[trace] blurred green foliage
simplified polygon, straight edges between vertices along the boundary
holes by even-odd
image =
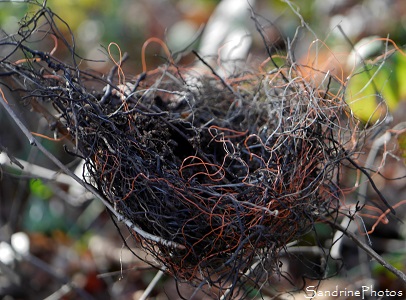
[[[388,263],[394,267],[399,270],[405,270],[406,268],[406,253],[404,252],[392,252],[394,253],[387,254],[383,257]],[[391,281],[399,280],[396,275],[389,271],[386,267],[375,261],[373,261],[372,264],[372,271],[373,273],[376,277],[381,276],[381,278],[385,278],[386,280]]]
[[[404,159],[404,163],[406,164],[406,132],[402,132],[404,133],[399,134],[397,138],[399,147],[401,153],[400,154],[403,159]]]
[[[38,179],[31,179],[29,184],[30,188],[30,192],[34,195],[40,198],[45,200],[50,198],[53,194],[52,190],[50,189],[48,185],[44,184],[42,180]]]
[[[365,122],[374,122],[384,117],[387,109],[392,112],[397,108],[400,101],[406,99],[406,88],[404,84],[406,81],[406,57],[402,54],[399,51],[380,64],[362,66],[351,78],[347,87],[347,100],[355,115]]]

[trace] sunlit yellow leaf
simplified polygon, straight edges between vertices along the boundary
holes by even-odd
[[[354,114],[359,118],[365,122],[373,122],[384,117],[387,107],[390,111],[396,108],[399,98],[397,92],[397,82],[395,74],[390,65],[386,64],[380,68],[379,66],[367,67],[367,70],[362,70],[358,73],[352,76],[347,87],[346,98]]]
[[[398,83],[398,88],[399,100],[402,101],[406,100],[406,83],[405,85],[406,79],[406,57],[405,55],[398,52],[398,53],[395,54],[393,58],[395,62],[396,77],[399,84]]]
[[[406,163],[406,132],[402,132],[404,133],[399,134],[397,138],[400,152],[400,155],[403,157],[405,165]]]

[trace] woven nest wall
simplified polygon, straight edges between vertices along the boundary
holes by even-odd
[[[301,72],[307,67],[299,65],[288,56],[282,63],[277,64],[271,59],[264,68],[243,68],[226,77],[220,77],[210,68],[183,68],[170,61],[157,69],[146,72],[127,82],[122,81],[121,65],[109,76],[100,76],[78,67],[73,46],[62,37],[52,21],[37,32],[36,22],[44,16],[55,17],[49,10],[44,9],[20,29],[20,40],[8,39],[6,44],[17,50],[1,60],[2,73],[18,84],[13,87],[21,92],[24,100],[47,118],[51,125],[73,142],[70,152],[85,159],[84,179],[96,188],[123,218],[134,226],[129,226],[130,232],[143,248],[153,256],[159,266],[178,279],[198,284],[203,281],[223,289],[247,280],[258,281],[262,275],[279,272],[279,252],[291,242],[311,230],[315,222],[339,209],[339,178],[342,162],[350,156],[358,130],[342,96],[341,83],[326,75],[325,83],[314,87],[311,78]],[[72,53],[72,63],[61,62],[51,53],[40,51],[30,46],[29,38],[38,32],[45,38],[58,41]],[[337,87],[335,92],[330,91],[330,84]]]
[[[231,269],[243,270],[249,267],[254,257],[259,255],[276,260],[279,249],[308,230],[319,216],[328,212],[336,203],[338,190],[335,181],[341,160],[344,156],[338,123],[338,116],[345,107],[338,99],[323,99],[325,93],[312,92],[302,79],[293,82],[281,72],[270,77],[245,74],[245,78],[228,78],[229,86],[214,77],[192,77],[198,85],[188,84],[175,68],[164,68],[153,81],[153,86],[132,88],[133,92],[121,99],[112,98],[101,106],[97,96],[94,101],[76,104],[66,116],[66,120],[75,120],[69,127],[79,142],[79,149],[87,159],[88,181],[94,183],[119,212],[148,233],[174,243],[171,247],[145,239],[141,244],[176,276],[188,280],[197,276],[212,280],[210,274]]]

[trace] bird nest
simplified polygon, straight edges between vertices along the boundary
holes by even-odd
[[[131,92],[120,98],[112,98],[100,105],[99,96],[90,101],[76,102],[68,112],[63,111],[65,123],[78,141],[78,147],[85,158],[89,175],[86,179],[98,187],[119,213],[148,233],[170,243],[142,239],[142,245],[175,275],[185,279],[201,276],[207,280],[211,274],[237,268],[241,270],[248,268],[256,256],[277,257],[279,249],[294,239],[306,233],[316,220],[331,209],[331,202],[337,199],[338,190],[335,181],[341,159],[345,157],[340,136],[342,128],[336,124],[344,106],[338,99],[326,99],[310,88],[303,79],[285,78],[282,71],[272,76],[258,76],[246,73],[244,77],[228,78],[226,83],[212,76],[183,78],[176,68],[163,68],[157,78],[149,78],[154,85],[145,87],[131,87]],[[192,79],[196,84],[188,83]]]
[[[127,83],[114,72],[107,78],[78,68],[74,61],[70,64],[59,61],[54,55],[27,47],[30,35],[40,33],[54,40],[62,40],[73,55],[74,49],[58,32],[51,21],[47,30],[34,31],[34,23],[31,19],[20,32],[22,40],[9,39],[7,43],[28,57],[17,62],[7,57],[0,62],[4,73],[21,84],[19,88],[34,107],[40,109],[52,126],[70,138],[76,146],[70,152],[85,159],[84,179],[98,190],[127,224],[132,235],[160,266],[178,279],[193,282],[206,282],[224,289],[232,282],[235,287],[247,277],[254,281],[261,277],[260,267],[270,274],[279,272],[279,252],[291,242],[308,232],[321,217],[338,209],[340,165],[350,155],[347,145],[353,137],[355,125],[341,94],[328,91],[334,77],[326,75],[326,84],[315,87],[309,78],[303,75],[302,68],[288,57],[277,64],[271,57],[266,71],[246,68],[227,76],[220,76],[211,68],[182,68],[170,61],[159,68],[142,74]],[[43,108],[50,107],[57,113],[44,112]],[[115,69],[119,75],[123,71],[119,63]],[[43,14],[51,14],[44,7]]]
[[[119,213],[143,231],[157,238],[149,238],[130,228],[131,233],[156,260],[177,278],[189,281],[198,280],[221,285],[227,282],[235,282],[258,261],[267,261],[267,272],[278,273],[279,251],[289,243],[309,231],[316,221],[336,207],[339,190],[335,182],[341,160],[346,156],[341,138],[343,128],[337,124],[346,106],[338,99],[329,99],[322,93],[312,90],[302,78],[285,77],[283,70],[271,76],[259,76],[252,74],[227,79],[227,84],[212,76],[199,76],[186,79],[174,68],[163,68],[155,78],[150,78],[151,86],[131,86],[131,92],[122,94],[121,98],[111,97],[101,105],[100,98],[77,94],[74,102],[69,101],[62,105],[63,121],[78,142],[78,148],[86,160],[87,180],[98,188]]]

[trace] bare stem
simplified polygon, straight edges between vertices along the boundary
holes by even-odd
[[[325,219],[327,220],[326,221],[338,230],[348,237],[360,248],[377,261],[384,267],[394,274],[395,275],[405,283],[406,283],[406,275],[401,271],[397,269],[387,262],[377,253],[369,246],[363,242],[352,232],[348,230],[339,224],[336,223],[330,220]]]
[[[153,289],[159,281],[164,274],[164,272],[163,270],[159,270],[154,277],[144,292],[139,299],[140,300],[146,300],[149,295],[152,291]]]

